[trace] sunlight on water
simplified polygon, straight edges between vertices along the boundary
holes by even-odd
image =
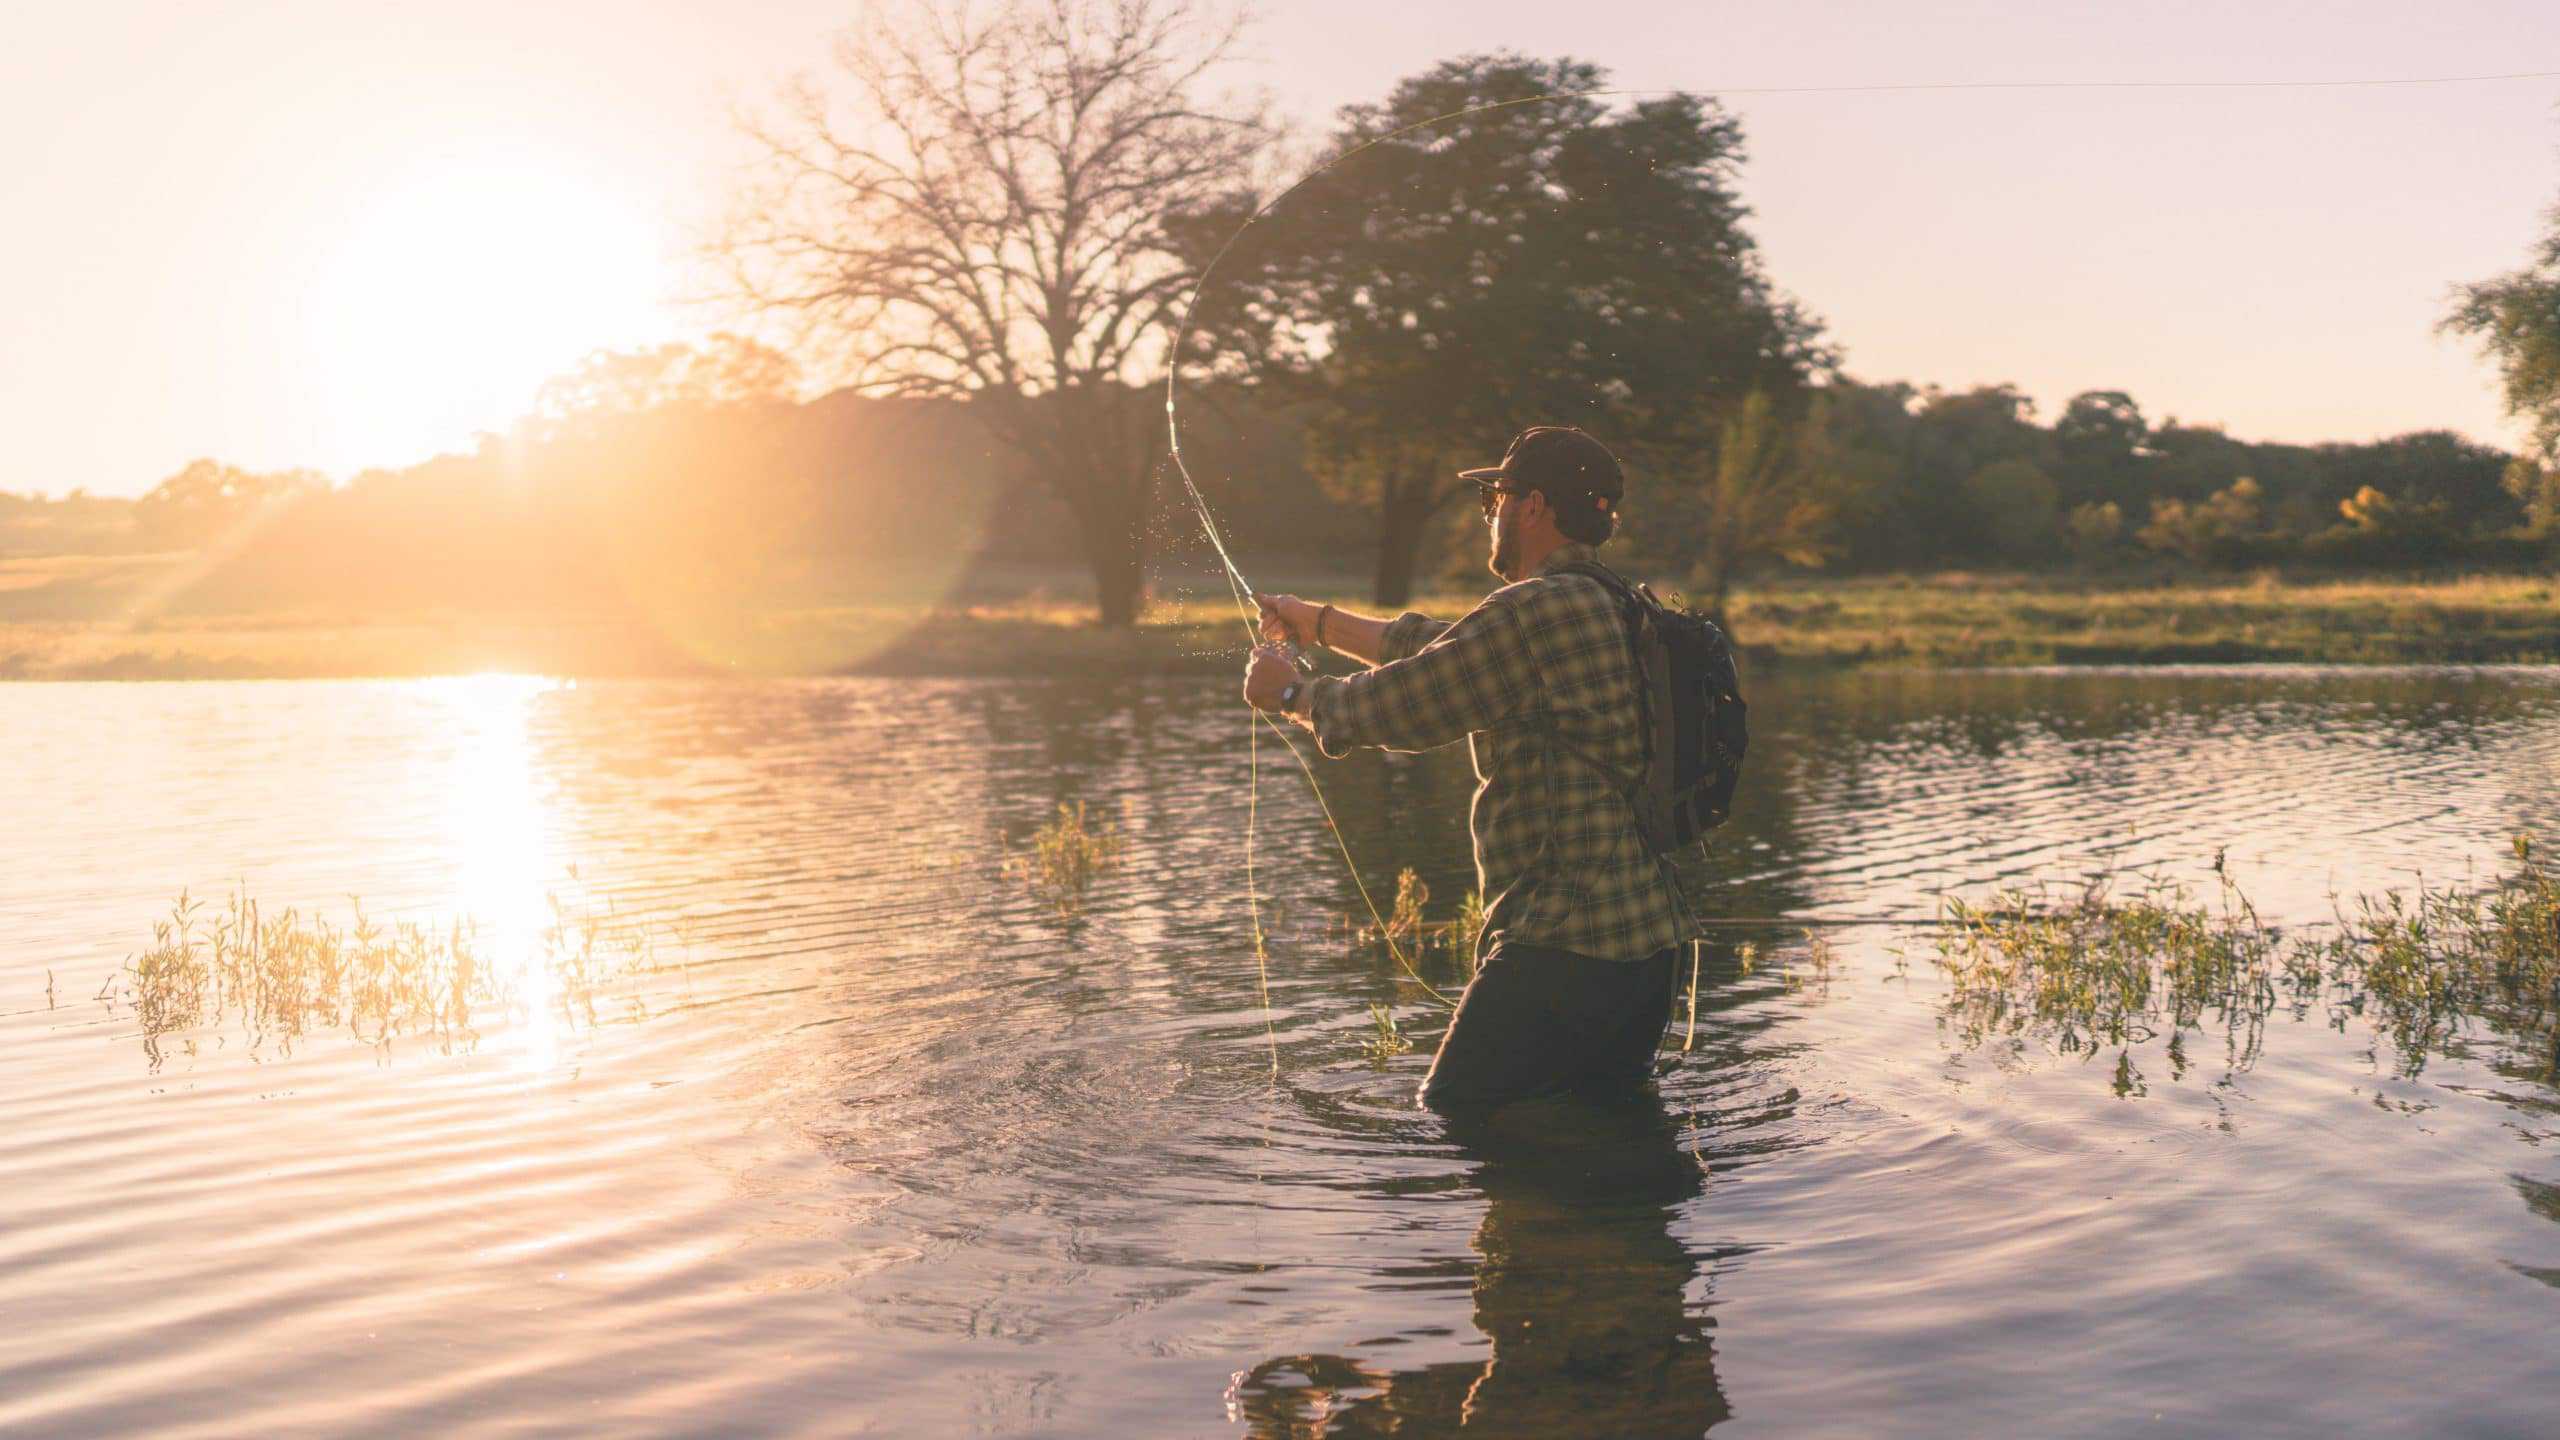
[[[1269,1435],[1477,1434],[2541,1434],[2560,1370],[2549,1332],[2560,1271],[2560,1063],[2546,1031],[2485,1018],[2426,1033],[2291,999],[2088,1045],[2085,1007],[1972,1025],[2017,986],[1951,987],[1929,933],[1871,924],[2102,868],[2211,884],[2220,855],[2272,924],[2310,926],[2377,886],[2494,876],[2519,832],[2560,840],[2560,671],[2238,672],[1771,676],[1756,685],[1749,799],[1721,836],[1693,1050],[1675,1032],[1654,1105],[1469,1132],[1412,1105],[1445,1017],[1359,929],[1360,901],[1315,801],[1265,743],[1255,835],[1268,976],[1253,953],[1240,824],[1250,777],[1230,686],[1129,680],[556,683],[509,674],[420,682],[0,687],[25,824],[0,833],[0,1434],[489,1433]],[[1328,763],[1325,793],[1373,887],[1411,867],[1423,920],[1451,920],[1469,886],[1463,754]],[[152,925],[191,887],[204,935],[241,891],[300,923],[233,968],[218,944],[146,964]],[[1433,983],[1463,984],[1458,953],[1419,956]],[[1846,918],[1819,947],[1779,916]],[[381,935],[350,944],[352,894]]]
[[[447,795],[447,837],[458,875],[451,908],[472,922],[478,942],[518,1000],[507,1046],[525,1069],[548,1072],[559,1060],[562,1016],[560,979],[547,961],[541,934],[551,921],[551,894],[564,875],[552,846],[552,824],[538,790],[529,719],[536,699],[561,683],[544,677],[484,674],[419,682],[450,712],[454,741]]]

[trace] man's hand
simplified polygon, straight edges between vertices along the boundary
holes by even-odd
[[[1268,641],[1306,648],[1316,645],[1315,628],[1321,607],[1292,595],[1275,595],[1256,593],[1255,598],[1261,612],[1261,634]]]
[[[1256,710],[1270,712],[1280,709],[1282,692],[1298,678],[1298,672],[1277,645],[1263,645],[1254,650],[1246,674],[1243,690],[1245,702]]]

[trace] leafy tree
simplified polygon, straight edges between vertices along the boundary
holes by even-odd
[[[1922,392],[1912,426],[1906,468],[1883,518],[1897,538],[1888,563],[1897,565],[1940,564],[1985,558],[1983,542],[1995,518],[1971,483],[1976,475],[2003,461],[2040,462],[2049,451],[2050,435],[2033,422],[2034,402],[2009,385],[1997,385],[1956,392],[1933,389]]]
[[[2394,562],[2406,564],[2445,558],[2452,549],[2457,535],[2446,505],[2441,500],[2398,500],[2374,486],[2365,486],[2338,504],[2341,524],[2317,537],[2314,552],[2328,558],[2374,563]]]
[[[2256,475],[2258,457],[2253,447],[2232,437],[2218,425],[2182,424],[2173,417],[2155,428],[2147,442],[2151,460],[2143,467],[2143,482],[2135,491],[2118,498],[2139,504],[2162,498],[2198,502],[2226,489],[2245,475],[2258,480],[2263,489],[2266,480]]]
[[[675,342],[648,349],[596,352],[570,371],[541,385],[535,407],[537,419],[554,421],[608,414],[627,414],[673,406],[703,406],[790,401],[800,384],[799,366],[789,355],[755,340],[718,332],[699,345]]]
[[[2473,337],[2500,369],[2505,409],[2528,423],[2536,456],[2545,463],[2560,462],[2560,206],[2547,213],[2545,232],[2532,248],[2526,265],[2516,271],[2455,289],[2455,303],[2442,323],[2444,330]]]
[[[1975,472],[1964,484],[1969,507],[1982,518],[1989,549],[2002,558],[2016,561],[2033,560],[2049,553],[2058,529],[2059,491],[2053,480],[2029,460],[2014,458],[1996,461]]]
[[[611,566],[624,594],[643,597],[673,618],[684,608],[728,605],[815,531],[823,466],[795,446],[797,365],[787,354],[751,339],[720,333],[703,342],[597,354],[540,387],[535,413],[516,430],[515,468],[552,524],[587,535],[590,556]]]
[[[2027,397],[2005,384],[1959,392],[1862,383],[1836,375],[1823,388],[1838,542],[1849,566],[1872,570],[2033,559],[2055,537],[2084,560],[2109,552],[2133,515],[2147,515],[2136,538],[2147,548],[2201,563],[2224,565],[2310,554],[2334,563],[2389,564],[2453,558],[2532,560],[2539,523],[2559,535],[2560,500],[2560,482],[2545,484],[2546,468],[2446,431],[2424,431],[2361,444],[2296,445],[2244,442],[2213,425],[2147,421],[2132,396],[2092,390],[2074,398],[2050,428],[2037,426]],[[2342,521],[2340,506],[2370,487],[2399,507],[2380,528]],[[2050,479],[2056,498],[2049,512],[2030,473]]]
[[[1822,422],[1818,416],[1789,422],[1765,393],[1754,392],[1733,408],[1717,428],[1713,462],[1688,498],[1696,561],[1691,576],[1702,610],[1725,623],[1733,580],[1755,564],[1776,559],[1807,568],[1821,566],[1833,552],[1834,507],[1826,493]]]
[[[2504,481],[2509,456],[2450,431],[2434,430],[2410,433],[2365,444],[2330,444],[2313,447],[2314,492],[2329,511],[2369,487],[2408,503],[2434,505],[2441,521],[2454,531],[2493,532],[2513,527],[2523,517]]]
[[[2512,459],[2505,472],[2503,483],[2524,514],[2522,533],[2530,539],[2549,539],[2560,536],[2560,470],[2539,464],[2526,457]]]
[[[1195,360],[1247,374],[1308,408],[1311,464],[1329,490],[1376,507],[1381,540],[1374,587],[1381,603],[1401,604],[1411,590],[1417,546],[1433,518],[1464,490],[1453,474],[1530,423],[1581,423],[1624,447],[1681,434],[1696,415],[1760,390],[1785,395],[1831,363],[1815,324],[1765,278],[1734,181],[1744,153],[1740,124],[1710,98],[1678,94],[1614,109],[1598,95],[1608,75],[1593,64],[1495,54],[1450,60],[1403,82],[1381,103],[1348,106],[1325,153],[1332,163],[1239,236],[1236,223],[1260,202],[1250,194],[1194,218],[1193,245],[1202,258],[1236,237],[1202,299]]]
[[[2246,563],[2261,555],[2265,531],[2264,490],[2254,478],[2243,476],[2201,503],[2168,498],[2153,501],[2149,521],[2136,537],[2147,548],[2175,553],[2202,564],[2226,566]]]
[[[2097,559],[2113,551],[2121,542],[2124,526],[2122,511],[2116,502],[2087,503],[2074,507],[2065,520],[2063,528],[2066,540],[2073,552],[2084,561]]]
[[[2352,528],[2372,533],[2379,533],[2398,527],[2407,508],[2396,504],[2383,492],[2367,485],[2339,505],[2340,514]]]
[[[1866,569],[1885,569],[1910,550],[1903,519],[1911,504],[1917,438],[1914,411],[1921,393],[1909,383],[1868,384],[1837,375],[1822,387],[1818,414],[1823,428],[1823,448],[1831,471],[1838,544],[1847,564]]]
[[[2133,499],[2139,494],[2150,427],[2135,399],[2123,391],[2086,391],[2072,398],[2053,426],[2058,474],[2066,500],[2081,502]]]
[[[757,311],[798,320],[803,340],[836,360],[864,394],[968,399],[991,431],[1021,454],[1073,514],[1107,624],[1129,624],[1139,611],[1165,426],[1150,392],[1196,263],[1176,242],[1173,219],[1213,205],[1264,150],[1272,132],[1259,109],[1207,100],[1205,77],[1231,53],[1237,30],[1180,0],[1023,0],[986,12],[956,0],[912,0],[880,9],[836,51],[848,96],[803,83],[786,94],[780,113],[745,122],[761,157],[723,247],[733,295]]]
[[[241,535],[255,521],[270,517],[285,504],[329,488],[325,477],[307,470],[255,473],[200,457],[161,482],[134,504],[134,524],[153,543],[176,548],[193,548]]]

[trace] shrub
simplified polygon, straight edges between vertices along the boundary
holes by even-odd
[[[2124,527],[2122,511],[2115,502],[2090,502],[2074,507],[2064,523],[2064,536],[2072,551],[2084,559],[2095,558],[2114,550],[2122,542]]]
[[[2234,568],[2264,561],[2271,555],[2264,514],[2264,490],[2254,478],[2243,476],[2205,500],[2192,504],[2174,499],[2153,501],[2149,521],[2135,538],[2147,548],[2174,553],[2199,563],[2220,568]]]

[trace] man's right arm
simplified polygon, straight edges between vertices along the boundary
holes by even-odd
[[[1256,595],[1263,612],[1265,635],[1274,639],[1286,638],[1300,645],[1319,644],[1374,667],[1416,653],[1447,630],[1450,625],[1410,611],[1392,619],[1369,616],[1334,606],[1323,606],[1288,595]]]
[[[1366,671],[1347,677],[1317,676],[1305,682],[1304,698],[1294,713],[1313,734],[1322,753],[1338,758],[1355,746],[1418,752],[1451,743],[1505,721],[1536,698],[1530,631],[1515,594],[1496,592],[1459,621],[1445,626],[1410,615],[1389,623],[1380,644],[1386,658]],[[1411,654],[1395,653],[1419,628],[1412,621],[1433,629],[1433,639]]]

